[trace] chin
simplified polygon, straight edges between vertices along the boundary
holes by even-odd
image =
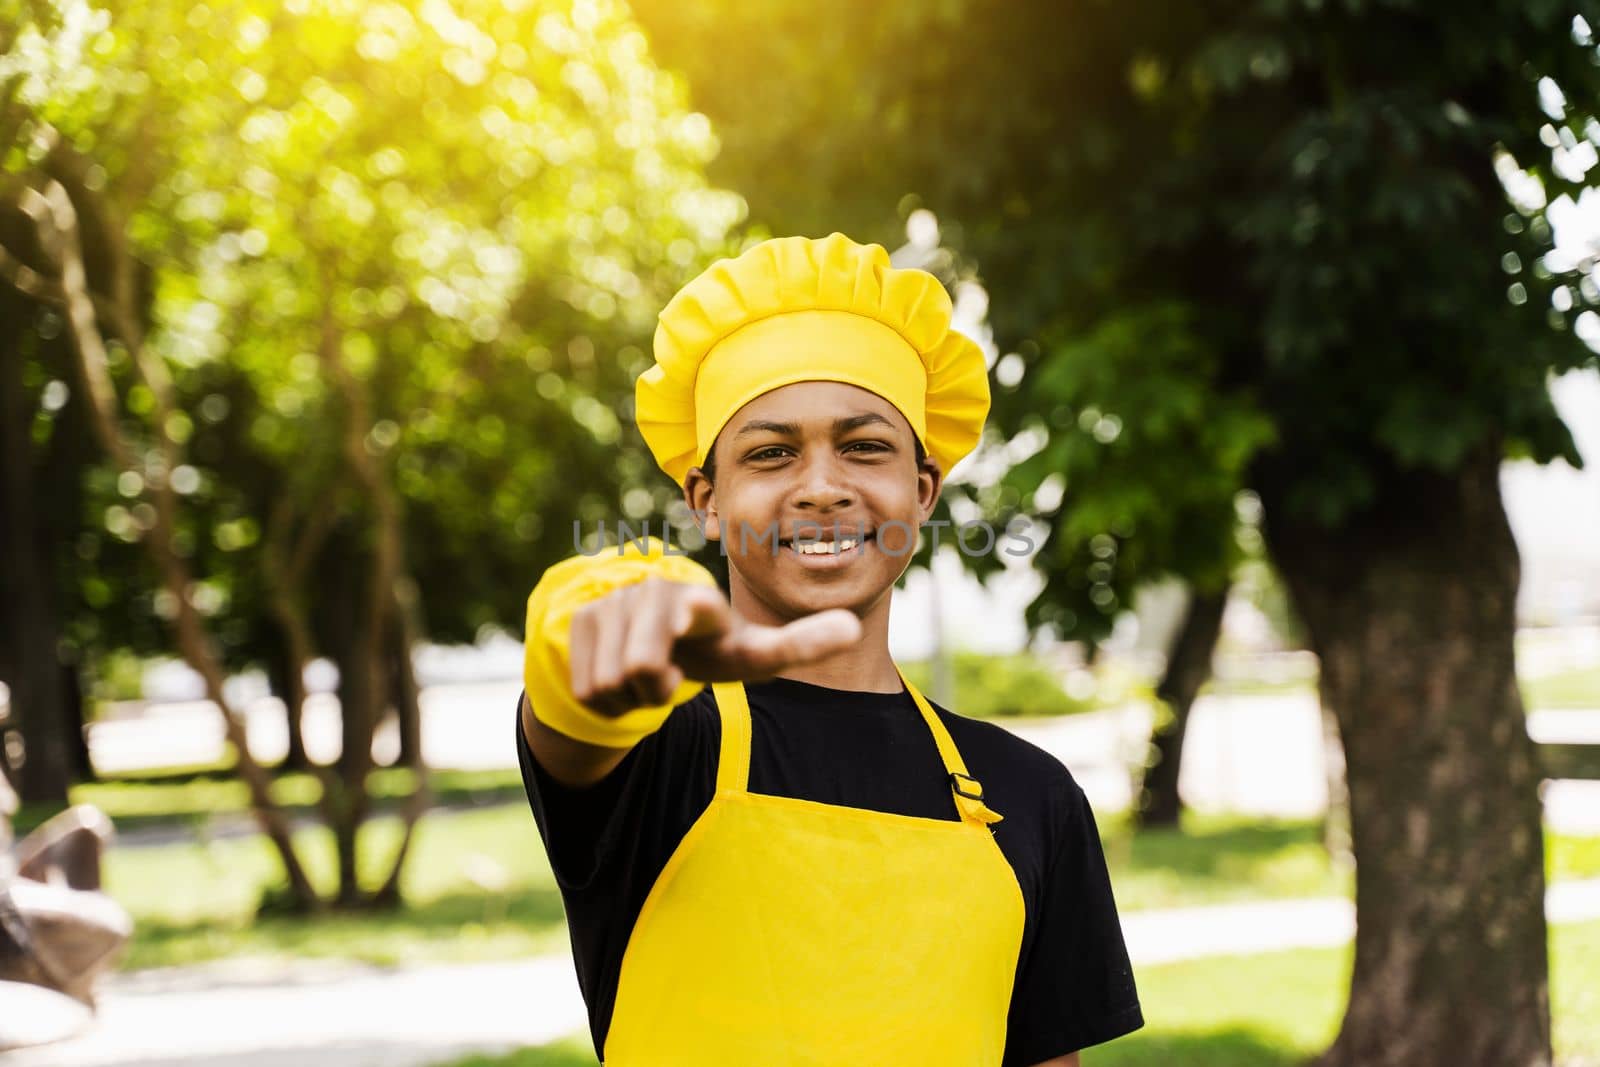
[[[893,579],[885,582],[867,581],[857,578],[849,581],[818,582],[801,587],[785,583],[781,590],[769,588],[763,591],[771,595],[768,602],[780,606],[786,616],[794,618],[838,608],[850,610],[859,616],[864,616],[868,610],[892,589]]]

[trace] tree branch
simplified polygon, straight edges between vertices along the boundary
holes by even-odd
[[[257,821],[278,850],[297,901],[311,910],[323,905],[293,847],[287,820],[272,801],[267,776],[250,754],[246,727],[225,696],[223,666],[189,593],[192,581],[186,564],[172,547],[176,525],[176,495],[168,479],[146,480],[146,492],[153,496],[156,519],[144,542],[177,606],[173,629],[184,658],[203,676],[208,696],[222,713],[226,736],[236,749],[240,773],[249,788]],[[91,423],[103,448],[121,470],[139,472],[140,464],[118,425],[119,402],[107,368],[109,363],[83,264],[77,212],[62,182],[51,178],[41,192],[25,185],[17,197],[18,207],[34,222],[41,248],[59,272],[56,281],[63,295],[69,345],[77,372],[91,401],[88,407]],[[151,385],[157,401],[156,424],[171,471],[177,448],[167,431],[167,395]],[[148,383],[165,382],[164,369],[156,370],[142,345],[129,345],[130,356]],[[134,320],[132,308],[124,305],[116,318],[125,326]],[[113,244],[114,253],[124,256],[128,250],[118,234]]]

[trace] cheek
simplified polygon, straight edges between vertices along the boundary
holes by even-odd
[[[908,487],[902,482],[897,482],[869,500],[870,510],[877,519],[879,528],[878,539],[881,549],[880,555],[898,565],[905,565],[914,551],[920,526],[923,518],[915,486]]]
[[[775,522],[778,512],[775,501],[757,488],[747,488],[727,494],[719,503],[718,514],[724,529],[724,536],[735,534],[742,529],[748,531],[747,537],[763,531]]]
[[[916,524],[921,518],[921,509],[916,483],[910,483],[897,479],[893,485],[883,487],[869,498],[874,509],[885,519],[892,518]]]

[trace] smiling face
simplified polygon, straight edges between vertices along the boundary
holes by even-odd
[[[699,467],[690,470],[684,486],[688,506],[705,516],[705,536],[725,543],[734,606],[757,621],[782,622],[828,608],[845,607],[862,616],[887,607],[888,593],[911,561],[918,527],[931,515],[943,477],[936,463],[927,459],[918,464],[916,438],[906,418],[887,400],[865,389],[837,382],[805,381],[777,388],[748,402],[729,419],[713,445],[714,484]]]

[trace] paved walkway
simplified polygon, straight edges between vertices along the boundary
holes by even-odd
[[[236,960],[210,965],[112,975],[103,985],[99,1018],[80,1037],[4,1055],[7,1067],[425,1067],[475,1052],[496,1052],[585,1032],[585,1014],[569,958],[565,954],[515,962],[392,969],[353,964],[298,962],[289,965]],[[1205,698],[1196,705],[1186,745],[1182,789],[1192,806],[1282,816],[1312,816],[1324,809],[1327,795],[1321,720],[1313,697]],[[1127,913],[1123,925],[1134,962],[1145,966],[1196,958],[1344,944],[1354,934],[1354,907],[1343,899],[1313,899]],[[424,693],[424,742],[434,765],[466,768],[516,766],[511,733],[518,687],[515,682],[433,687]],[[1148,738],[1146,713],[1132,709],[1044,722],[1006,724],[1067,763],[1099,809],[1125,807],[1130,789],[1126,761]],[[98,724],[90,737],[97,764],[108,771],[159,762],[182,760],[214,758],[221,742],[215,710],[207,705],[170,706],[145,719]],[[1600,832],[1600,783],[1549,783],[1544,796],[1549,825],[1573,832]],[[1552,923],[1600,918],[1600,880],[1556,884],[1546,900]],[[269,760],[283,745],[281,714],[270,702],[258,702],[248,714],[253,743]],[[1530,732],[1539,740],[1557,740],[1551,732],[1600,729],[1600,711],[1530,717]],[[318,759],[330,758],[337,712],[324,701],[308,709],[308,743]],[[35,1023],[48,1026],[48,1003],[28,1009]],[[118,835],[125,847],[141,834]]]
[[[5,1055],[6,1067],[420,1067],[478,1052],[495,1053],[585,1032],[586,1017],[569,957],[554,955],[524,961],[395,969],[336,963],[261,964],[244,961],[113,975],[103,986],[100,1017],[81,1037]],[[1134,963],[1147,966],[1187,959],[1344,944],[1354,934],[1354,907],[1343,899],[1309,899],[1130,913],[1124,916],[1125,933]],[[1600,879],[1556,884],[1547,896],[1547,913],[1553,924],[1600,918]]]
[[[1179,789],[1190,808],[1274,817],[1313,818],[1327,806],[1327,759],[1320,708],[1314,693],[1263,696],[1201,697],[1192,708]],[[1149,709],[1130,707],[1043,720],[996,720],[1054,755],[1069,767],[1098,811],[1122,810],[1132,797],[1129,763],[1145,751],[1150,727]],[[520,682],[511,680],[429,686],[422,694],[424,748],[431,766],[458,769],[513,769],[517,766],[513,732]],[[140,717],[92,724],[89,743],[95,765],[106,773],[219,759],[224,748],[220,717],[212,704],[195,702],[152,706]],[[1547,825],[1562,832],[1600,834],[1600,782],[1548,782],[1543,795]],[[1529,734],[1541,742],[1600,739],[1600,709],[1530,713]],[[253,752],[268,762],[281,758],[288,741],[280,703],[269,697],[250,704],[245,714]],[[307,702],[304,730],[308,750],[319,762],[334,759],[340,746],[337,702],[330,694],[318,693]],[[399,746],[392,718],[379,731],[374,748],[387,759]],[[253,832],[253,822],[244,818],[217,831]]]
[[[1357,925],[1354,903],[1342,898],[1312,898],[1127,913],[1123,918],[1124,934],[1135,964],[1152,965],[1206,957],[1248,955],[1294,948],[1336,947],[1353,939]],[[1600,879],[1556,883],[1546,895],[1546,919],[1554,925],[1600,919]]]
[[[586,1016],[569,957],[549,956],[524,961],[395,969],[349,964],[279,966],[238,960],[223,964],[152,970],[112,976],[101,987],[99,1017],[80,1036],[49,1045],[4,1053],[5,1067],[422,1067],[474,1053],[495,1053],[556,1040],[584,1029]]]

